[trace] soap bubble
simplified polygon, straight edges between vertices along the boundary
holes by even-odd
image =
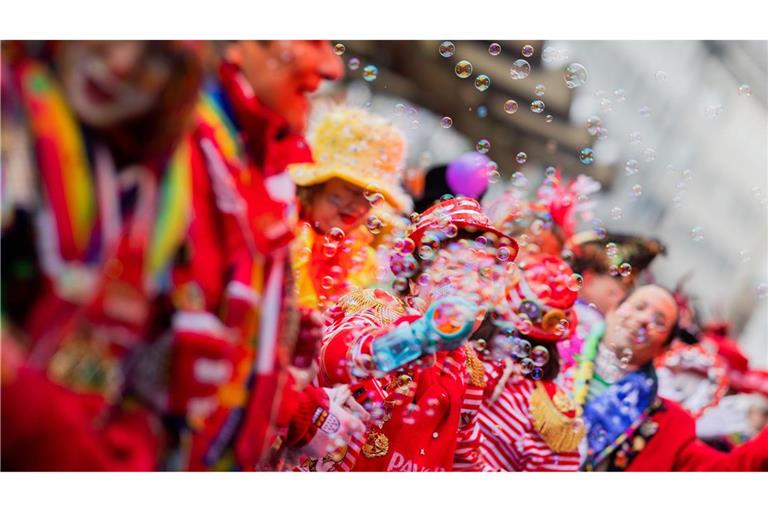
[[[446,116],[441,119],[441,126],[446,129],[451,128],[453,121],[451,117]]]
[[[738,92],[739,96],[751,96],[752,91],[750,86],[747,84],[743,84],[738,87]]]
[[[338,56],[343,55],[346,49],[345,45],[341,43],[337,43],[334,47],[334,51]]]
[[[542,84],[538,84],[535,88],[535,95],[540,97],[544,95],[546,91],[546,87]]]
[[[691,237],[694,242],[700,242],[704,240],[703,228],[699,226],[697,226],[691,229]]]
[[[534,362],[529,358],[525,358],[520,361],[520,370],[522,374],[526,375],[531,373],[531,372],[535,367]]]
[[[613,220],[620,220],[623,216],[623,210],[619,207],[615,207],[611,209],[610,214]]]
[[[369,203],[371,207],[379,206],[384,203],[385,199],[383,194],[374,189],[370,188],[366,188],[364,192],[364,197]]]
[[[580,290],[583,284],[583,278],[579,273],[575,273],[571,275],[567,286],[569,290],[576,292]]]
[[[652,114],[651,108],[647,106],[644,106],[639,109],[639,115],[642,117],[648,117]]]
[[[639,171],[639,164],[637,160],[631,159],[626,162],[625,167],[625,172],[627,176],[631,176],[635,174]]]
[[[515,100],[511,99],[508,100],[504,102],[504,111],[508,114],[514,114],[518,109],[518,104]]]
[[[338,251],[338,244],[335,243],[325,242],[322,248],[323,255],[328,258],[335,256]]]
[[[337,227],[333,227],[328,230],[325,236],[325,241],[328,243],[339,244],[344,240],[345,236],[345,232],[341,228]]]
[[[369,64],[364,67],[362,73],[363,79],[369,82],[376,80],[378,73],[378,69],[374,64]]]
[[[633,197],[640,197],[642,194],[642,186],[638,184],[634,184],[631,189],[631,193]]]
[[[349,59],[348,64],[349,69],[353,70],[357,70],[359,68],[360,64],[360,60],[354,57]]]
[[[619,267],[619,272],[622,277],[627,277],[631,275],[632,269],[632,267],[630,263],[626,262],[622,263]]]
[[[513,354],[517,357],[522,359],[527,357],[530,353],[532,348],[531,343],[527,340],[520,338],[514,347]],[[527,321],[530,323],[530,320]]]
[[[560,56],[558,51],[556,48],[547,46],[543,49],[542,56],[542,61],[547,63],[552,62],[558,60]]]
[[[485,154],[486,153],[490,150],[491,144],[487,139],[480,139],[476,144],[476,150],[481,153]]]
[[[643,152],[643,157],[646,162],[651,162],[655,160],[656,158],[656,153],[655,149],[651,148],[646,148]]]
[[[473,68],[471,63],[466,60],[461,60],[456,64],[455,69],[455,74],[460,78],[464,79],[469,77],[472,73]]]
[[[530,358],[535,366],[540,367],[544,366],[548,362],[550,358],[550,354],[547,348],[540,345],[538,345],[532,348],[530,355]]]
[[[600,117],[596,116],[591,116],[586,120],[585,125],[588,133],[593,136],[597,134],[602,125],[602,121]]]
[[[586,83],[588,76],[586,68],[582,65],[578,63],[571,63],[564,69],[563,75],[567,88],[574,88],[582,86]]]
[[[477,114],[479,118],[483,118],[487,117],[488,111],[487,107],[483,105],[482,105],[477,108]]]
[[[455,53],[455,44],[450,41],[445,41],[439,45],[439,52],[442,57],[447,58],[452,57]]]
[[[498,56],[501,52],[502,49],[500,44],[495,42],[489,45],[488,50],[489,54],[493,56]]]
[[[366,222],[366,225],[368,229],[372,234],[376,234],[380,233],[382,229],[384,224],[382,220],[378,216],[372,215],[374,216],[369,216]]]
[[[655,77],[657,82],[662,83],[667,80],[667,74],[663,71],[660,70],[655,73]]]
[[[516,162],[519,164],[524,164],[527,160],[527,154],[524,152],[519,152],[516,156]]]
[[[513,62],[512,66],[510,69],[510,75],[512,79],[517,80],[521,80],[527,78],[529,75],[531,70],[530,65],[526,60],[522,59],[518,59]]]
[[[579,155],[579,159],[582,164],[589,165],[593,163],[594,159],[593,150],[589,147],[581,149]]]
[[[530,108],[532,112],[537,113],[537,114],[543,112],[545,108],[545,105],[543,101],[539,100],[534,100],[531,104]]]
[[[476,77],[475,82],[475,88],[482,92],[486,91],[490,86],[491,82],[490,78],[486,74],[481,74]]]
[[[518,188],[527,188],[528,184],[528,180],[523,173],[518,171],[513,174],[511,178],[511,182],[513,187]]]
[[[534,54],[534,47],[531,45],[527,44],[522,47],[522,48],[521,52],[524,57],[529,58],[533,56]]]
[[[545,122],[548,123],[552,123],[554,118],[553,117],[551,114],[547,114],[545,117]]]

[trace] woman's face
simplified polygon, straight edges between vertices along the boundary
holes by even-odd
[[[85,123],[97,128],[106,128],[146,113],[155,103],[170,79],[171,63],[157,44],[140,41],[73,41],[63,43],[57,58],[57,64],[64,92],[77,117]]]
[[[333,178],[323,184],[313,197],[307,214],[308,220],[319,233],[326,233],[333,227],[341,228],[347,234],[364,223],[371,207],[364,195],[363,189],[338,178]]]

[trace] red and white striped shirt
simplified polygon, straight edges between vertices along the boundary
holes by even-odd
[[[533,425],[530,408],[531,395],[535,388],[535,382],[514,373],[507,381],[497,399],[491,403],[485,402],[478,414],[479,438],[477,442],[484,470],[500,471],[577,471],[579,466],[579,451],[556,453],[550,448]],[[490,377],[487,392],[489,398],[493,391],[493,387],[502,377],[505,366],[511,362],[504,363],[485,363],[486,374]]]

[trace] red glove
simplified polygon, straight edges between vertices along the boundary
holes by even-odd
[[[204,312],[181,312],[176,314],[173,321],[174,343],[172,351],[169,390],[169,411],[174,414],[189,415],[200,418],[206,416],[218,405],[216,396],[221,386],[229,381],[233,373],[238,352],[235,335],[221,323],[214,315]]]

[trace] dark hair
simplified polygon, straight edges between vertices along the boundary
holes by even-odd
[[[533,338],[524,338],[530,342],[532,347],[539,346],[544,346],[548,351],[550,356],[548,362],[542,367],[543,373],[540,380],[549,381],[553,380],[558,376],[560,368],[560,360],[559,351],[556,343],[543,343]],[[485,339],[488,343],[492,340],[498,329],[494,324],[490,314],[483,319],[481,324],[475,332],[470,336],[469,340]]]
[[[535,339],[531,339],[532,346],[534,347],[538,345],[544,346],[549,352],[549,359],[546,364],[542,366],[543,373],[540,380],[547,381],[553,380],[558,376],[560,368],[560,360],[559,351],[557,347],[557,343],[547,343],[545,344],[537,342]]]
[[[302,220],[309,221],[306,217],[308,211],[318,192],[322,189],[326,182],[316,184],[307,186],[297,186],[296,191],[296,195],[299,206],[299,215]]]

